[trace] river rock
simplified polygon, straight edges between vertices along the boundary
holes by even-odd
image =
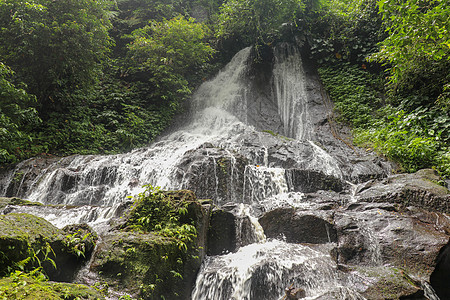
[[[95,244],[96,236],[88,226],[80,225],[62,230],[57,228],[45,220],[41,218],[28,214],[23,214],[12,213],[0,216],[0,250],[3,254],[0,261],[0,271],[5,272],[14,267],[14,264],[19,263],[28,257],[32,258],[30,264],[25,265],[26,269],[36,267],[41,263],[45,272],[51,280],[60,281],[69,281],[73,279],[76,273],[90,256]],[[49,259],[55,263],[56,269],[54,266]]]
[[[428,169],[424,169],[412,174],[403,174],[393,175],[383,180],[368,182],[360,186],[357,191],[357,196],[360,201],[371,202],[383,202],[398,203],[405,207],[412,206],[416,206],[440,212],[450,212],[450,194],[448,189],[438,183],[442,181],[434,170]]]
[[[180,224],[194,224],[197,234],[196,239],[186,243],[186,248],[182,247],[176,237],[167,237],[151,232],[136,231],[128,221],[133,217],[133,207],[124,213],[120,222],[116,222],[112,230],[104,234],[93,256],[90,270],[116,291],[124,291],[130,294],[147,299],[159,299],[163,296],[167,299],[188,299],[201,263],[206,253],[206,236],[209,225],[210,201],[200,202],[192,191],[182,190],[178,191],[161,191],[161,197],[185,204],[187,209],[186,213],[179,216]]]
[[[208,238],[207,251],[208,255],[218,255],[230,252],[235,252],[241,247],[255,242],[257,239],[254,232],[253,226],[248,216],[240,216],[236,214],[234,206],[228,208],[228,210],[218,209],[213,210],[210,221],[210,226],[208,232]]]
[[[267,237],[272,238],[285,238],[287,242],[296,243],[306,243],[319,244],[333,242],[337,241],[336,229],[332,223],[332,215],[326,212],[301,211],[294,208],[278,208],[267,213],[259,219],[259,221]]]

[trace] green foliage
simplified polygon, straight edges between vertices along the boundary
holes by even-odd
[[[75,299],[94,300],[104,299],[104,294],[93,288],[78,284],[48,282],[46,278],[41,276],[39,272],[37,273],[33,272],[27,273],[16,271],[7,278],[0,279],[0,300],[14,299],[21,300],[41,299],[52,300]]]
[[[382,80],[357,66],[345,63],[340,63],[335,66],[321,67],[319,73],[339,113],[341,121],[351,124],[354,129],[355,143],[361,146],[373,149],[399,164],[402,171],[409,172],[414,172],[422,168],[435,168],[444,176],[450,175],[448,146],[450,142],[450,118],[448,112],[437,107],[430,108],[421,106],[408,112],[401,110],[401,107],[411,109],[424,101],[419,96],[396,100],[401,103],[400,107],[389,106],[382,108],[383,102],[379,95],[383,92],[381,87]]]
[[[196,238],[197,234],[195,226],[191,224],[183,223],[181,217],[187,213],[187,208],[190,202],[180,201],[175,201],[169,196],[162,192],[159,187],[153,187],[147,184],[145,191],[136,196],[133,210],[129,222],[126,224],[132,228],[148,232],[153,232],[159,235],[175,239],[179,249],[186,252]]]
[[[377,0],[359,0],[355,1],[339,0],[330,0],[325,2],[317,13],[307,18],[308,41],[310,45],[312,55],[320,64],[347,61],[358,64],[364,63],[367,56],[379,50],[377,44],[383,40],[385,36],[381,17],[378,13]]]
[[[93,83],[98,71],[99,61],[103,60],[111,44],[108,31],[110,25],[105,12],[105,2],[92,0],[63,0],[59,1],[43,0],[32,0],[24,2],[18,0],[0,1],[0,55],[8,65],[12,67],[17,73],[18,78],[27,84],[30,92],[38,96],[39,101],[46,109],[58,107],[53,102],[59,100],[54,96],[61,89],[73,91],[83,86]]]
[[[378,95],[382,90],[380,90],[380,79],[360,67],[346,63],[342,63],[338,65],[319,68],[319,74],[331,97],[332,98],[339,113],[340,120],[352,125],[354,128],[369,126],[375,110],[382,105],[382,101]]]
[[[425,1],[415,0],[400,1],[396,0],[381,0],[379,3],[379,8],[385,22],[388,26],[387,30],[389,35],[381,44],[381,50],[372,56],[372,59],[387,63],[391,66],[391,80],[393,84],[408,84],[409,73],[417,74],[417,68],[419,68],[419,72],[427,70],[429,66],[436,62],[444,63],[450,59],[450,30],[448,24],[450,16],[450,1],[446,0],[429,0]],[[441,76],[447,77],[446,81],[448,82],[448,63],[447,67],[439,72]]]
[[[208,33],[208,28],[204,25],[200,23],[195,23],[194,19],[188,19],[181,16],[168,20],[164,20],[160,22],[153,22],[141,29],[136,30],[131,34],[132,41],[128,46],[131,63],[130,73],[141,75],[140,81],[148,81],[151,85],[150,98],[176,103],[186,95],[191,93],[187,76],[200,70],[203,65],[208,61],[214,52],[213,48],[203,41],[206,37]]]
[[[72,253],[79,257],[85,257],[86,245],[85,241],[88,239],[91,234],[92,233],[85,233],[79,230],[79,231],[67,235],[63,241],[64,246],[67,253]]]
[[[10,78],[14,73],[6,66],[0,62],[0,164],[14,162],[25,157],[26,145],[31,142],[31,138],[29,131],[41,121],[37,115],[36,109],[32,107],[36,100],[34,96],[27,94],[25,90],[18,88],[10,82]]]
[[[9,246],[11,251],[18,251],[20,256],[25,258],[19,261],[15,261],[12,257],[7,257],[9,256],[0,250],[0,263],[5,269],[0,271],[0,276],[8,275],[13,276],[13,274],[25,274],[31,276],[36,279],[45,278],[46,280],[47,276],[43,268],[42,263],[46,263],[56,269],[56,263],[50,256],[52,255],[55,259],[55,254],[49,243],[45,242],[36,250],[29,244],[24,248],[17,246],[13,244]]]
[[[65,154],[79,153],[83,154],[102,153],[114,153],[120,151],[126,151],[136,147],[145,145],[155,138],[169,123],[177,109],[176,105],[159,105],[151,103],[145,94],[146,90],[137,84],[120,81],[111,76],[105,77],[101,84],[88,92],[84,91],[65,96],[71,104],[65,113],[52,112],[49,120],[39,128],[40,130],[34,134],[34,145],[38,152],[47,152]]]
[[[355,135],[355,142],[361,145],[372,147],[377,151],[400,164],[403,171],[410,172],[414,172],[422,168],[428,168],[432,167],[436,169],[444,176],[449,176],[450,166],[448,142],[450,135],[450,118],[442,115],[436,117],[437,111],[427,111],[423,108],[408,114],[388,106],[380,112],[385,116],[374,122],[372,128],[364,130],[356,130]],[[438,121],[437,123],[430,122],[426,119],[434,119],[435,116]]]
[[[305,4],[300,0],[290,0],[286,1],[276,0],[228,0],[221,5],[216,28],[216,37],[220,39],[234,39],[243,41],[244,44],[259,44],[257,43],[270,44],[279,34],[283,23],[296,23],[296,16],[305,9]]]

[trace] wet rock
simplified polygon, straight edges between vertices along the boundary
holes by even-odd
[[[450,193],[447,188],[438,184],[441,180],[434,170],[429,169],[425,169],[412,174],[402,174],[390,176],[382,181],[375,181],[365,184],[357,192],[357,196],[360,201],[371,202],[382,202],[397,203],[405,207],[411,206],[416,206],[441,212],[450,212]]]
[[[6,214],[10,212],[4,210],[9,208],[6,208],[11,205],[30,206],[42,206],[43,204],[41,203],[29,201],[22,199],[14,197],[8,198],[10,197],[0,197],[0,213],[2,209],[3,211],[4,209],[3,214]]]
[[[436,267],[430,277],[430,282],[433,288],[440,299],[450,299],[450,284],[449,286],[450,280],[450,241],[446,246],[441,249],[436,259]]]
[[[137,229],[130,222],[137,216],[133,215],[137,210],[141,215],[146,210],[138,210],[139,206],[146,204],[139,202],[123,215],[124,221],[117,222],[115,227],[103,236],[92,258],[91,271],[116,291],[125,291],[137,297],[141,297],[145,299],[158,299],[162,297],[169,299],[188,299],[202,261],[205,255],[206,243],[206,236],[209,225],[210,205],[207,201],[203,204],[198,201],[192,191],[182,190],[178,191],[160,191],[160,196],[167,200],[180,204],[187,208],[187,212],[179,216],[179,224],[194,224],[197,234],[192,241],[186,242],[183,248],[176,237],[166,237],[154,232],[145,232]]]
[[[310,193],[315,192],[319,190],[331,190],[337,192],[343,191],[343,184],[341,180],[333,176],[324,174],[321,172],[311,170],[293,169],[288,169],[286,175],[289,179],[289,181],[292,185],[293,191],[297,192]]]
[[[75,274],[89,257],[94,247],[96,237],[89,228],[82,225],[64,230],[59,229],[43,219],[29,214],[21,214],[11,213],[6,215],[0,216],[0,250],[3,254],[0,260],[0,270],[5,273],[9,269],[13,269],[16,264],[30,257],[32,258],[29,264],[25,264],[25,268],[31,268],[36,267],[41,264],[45,272],[51,280],[60,281],[69,281],[73,279]],[[53,263],[57,264],[55,269]]]
[[[19,163],[12,169],[4,173],[1,171],[0,178],[1,176],[0,185],[0,191],[3,191],[3,194],[8,197],[25,197],[28,193],[36,184],[45,175],[43,171],[49,171],[57,167],[66,167],[75,156],[72,156],[62,159],[58,157],[46,156],[29,159]]]
[[[338,246],[334,253],[338,263],[365,266],[376,266],[388,264],[403,269],[408,273],[426,280],[433,271],[439,251],[448,241],[448,235],[444,232],[436,230],[435,225],[421,221],[421,216],[412,211],[398,210],[391,204],[358,203],[349,205],[346,210],[335,212],[335,223],[338,239]]]
[[[217,148],[205,147],[202,146],[195,150],[188,151],[181,160],[178,167],[177,176],[178,180],[182,183],[183,188],[192,190],[200,198],[214,199],[216,203],[237,202],[238,197],[242,195],[243,191],[245,166],[248,164],[248,160],[241,155]]]
[[[285,299],[292,300],[301,299],[306,297],[306,293],[304,289],[292,287],[286,288],[285,293]]]
[[[212,213],[210,221],[210,226],[208,232],[208,240],[207,251],[208,255],[218,255],[230,252],[235,252],[241,247],[257,241],[254,231],[253,226],[248,216],[240,216],[235,213],[221,209],[215,209]]]
[[[259,221],[267,237],[272,238],[285,238],[287,242],[296,243],[306,243],[319,244],[333,242],[337,241],[336,230],[331,222],[327,220],[331,216],[324,213],[320,214],[315,212],[315,215],[312,211],[304,212],[299,211],[293,208],[279,208],[269,212],[259,219]]]

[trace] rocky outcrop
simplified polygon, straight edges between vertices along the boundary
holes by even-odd
[[[81,225],[61,230],[57,228],[45,220],[41,218],[28,214],[23,214],[11,213],[9,214],[0,216],[0,251],[2,254],[0,260],[0,270],[6,275],[20,265],[25,269],[29,270],[42,265],[45,272],[51,280],[60,281],[71,281],[86,260],[90,257],[96,240],[96,235],[86,226]]]
[[[381,181],[374,181],[368,182],[360,186],[357,191],[358,200],[369,202],[379,202],[398,203],[404,207],[415,206],[427,209],[446,213],[450,212],[450,197],[449,190],[445,187],[439,184],[443,182],[434,170],[428,169],[424,169],[412,174],[401,174],[390,176]]]
[[[245,168],[249,161],[243,156],[239,154],[215,147],[210,144],[205,144],[194,150],[188,151],[185,153],[178,166],[176,175],[179,182],[181,182],[184,188],[191,190],[200,198],[214,198],[217,204],[222,204],[229,202],[237,202],[239,196],[243,194]]]
[[[134,213],[139,212],[139,217],[146,217],[142,214],[147,210],[139,210],[138,203],[128,211],[124,213],[123,219],[110,231],[103,236],[94,254],[91,265],[90,270],[98,275],[100,280],[106,282],[115,290],[124,291],[130,294],[147,299],[159,299],[163,296],[167,299],[188,299],[192,289],[198,271],[206,251],[206,234],[209,224],[210,205],[208,201],[201,203],[197,199],[192,191],[177,191],[161,192],[163,197],[182,204],[187,208],[187,212],[180,216],[180,224],[194,224],[197,232],[195,239],[190,242],[181,243],[177,235],[164,236],[164,232],[147,232],[135,227],[131,220],[135,220]]]
[[[337,241],[336,229],[334,227],[332,214],[318,211],[302,211],[292,208],[280,208],[268,212],[258,220],[263,228],[265,233],[268,238],[279,238],[284,239],[288,242],[293,243],[306,243],[319,244],[335,242]]]
[[[445,210],[449,195],[447,188],[439,185],[440,179],[432,170],[422,170],[414,174],[406,174],[394,175],[378,181],[374,180],[354,187],[351,194],[347,185],[342,192],[322,191],[308,193],[297,199],[299,207],[278,208],[265,213],[258,219],[268,238],[281,238],[291,243],[305,243],[316,244],[331,243],[335,245],[330,252],[338,267],[353,283],[359,293],[368,299],[424,299],[426,293],[431,294],[428,281],[442,299],[449,298],[450,267],[449,258],[450,221],[446,215],[438,210]],[[354,297],[351,291],[341,290],[338,296],[324,295],[318,299],[340,298],[348,292],[350,297]]]
[[[339,192],[343,190],[344,184],[340,179],[330,175],[323,174],[322,172],[311,170],[294,169],[290,169],[286,171],[286,175],[289,179],[289,181],[292,186],[293,191],[297,192],[310,193],[316,192],[320,190],[331,191]]]

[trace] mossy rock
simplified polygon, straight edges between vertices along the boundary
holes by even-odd
[[[203,257],[205,253],[206,243],[206,233],[208,226],[209,215],[208,204],[204,206],[197,200],[195,195],[192,191],[182,190],[180,191],[159,191],[146,197],[140,197],[130,209],[124,215],[120,224],[104,236],[98,246],[91,264],[91,270],[99,274],[100,278],[115,290],[125,291],[130,294],[145,299],[188,299]],[[177,236],[164,236],[164,229],[158,231],[155,227],[141,226],[139,217],[146,217],[146,213],[153,214],[151,201],[168,201],[173,204],[160,206],[154,205],[158,210],[162,209],[177,220],[172,226],[194,225],[197,233],[191,242],[181,243]],[[151,217],[160,216],[161,220],[150,220],[164,228],[167,216],[160,214],[155,214]],[[179,216],[175,213],[179,207],[183,207],[187,210]]]
[[[91,270],[98,272],[103,280],[104,280],[113,288],[119,290],[125,289],[131,294],[142,297],[145,299],[160,299],[160,295],[164,295],[168,299],[177,299],[179,296],[176,292],[180,293],[183,279],[178,276],[178,274],[182,275],[186,259],[186,254],[178,248],[175,240],[155,235],[151,233],[125,232],[115,232],[104,237],[98,247],[93,261],[91,265]],[[183,260],[176,261],[179,257]]]
[[[377,300],[392,299],[411,299],[410,296],[414,295],[418,295],[423,292],[418,281],[410,277],[405,271],[393,268],[383,267],[366,267],[364,268],[358,268],[358,271],[371,278],[370,282],[374,282],[363,292],[363,296],[369,299]]]
[[[56,281],[70,281],[73,277],[75,273],[83,264],[89,256],[93,249],[95,244],[96,236],[94,235],[90,238],[75,240],[76,235],[73,227],[66,230],[59,229],[44,219],[36,216],[24,213],[12,213],[0,216],[0,276],[5,276],[18,267],[18,265],[22,265],[28,270],[35,268],[41,264],[49,278]],[[79,236],[91,236],[90,229],[82,226],[79,230]],[[83,248],[84,255],[81,255],[79,250]],[[32,258],[28,263],[23,262],[28,258]]]
[[[44,282],[25,276],[14,276],[11,277],[0,279],[0,300],[8,299],[27,300],[45,299],[46,300],[71,300],[75,299],[84,300],[92,300],[105,299],[101,292],[94,288],[78,284],[60,283],[44,281]]]
[[[6,206],[11,205],[31,206],[41,206],[44,204],[37,202],[33,202],[18,198],[14,197],[10,198],[11,197],[0,197],[0,209],[4,209]]]

